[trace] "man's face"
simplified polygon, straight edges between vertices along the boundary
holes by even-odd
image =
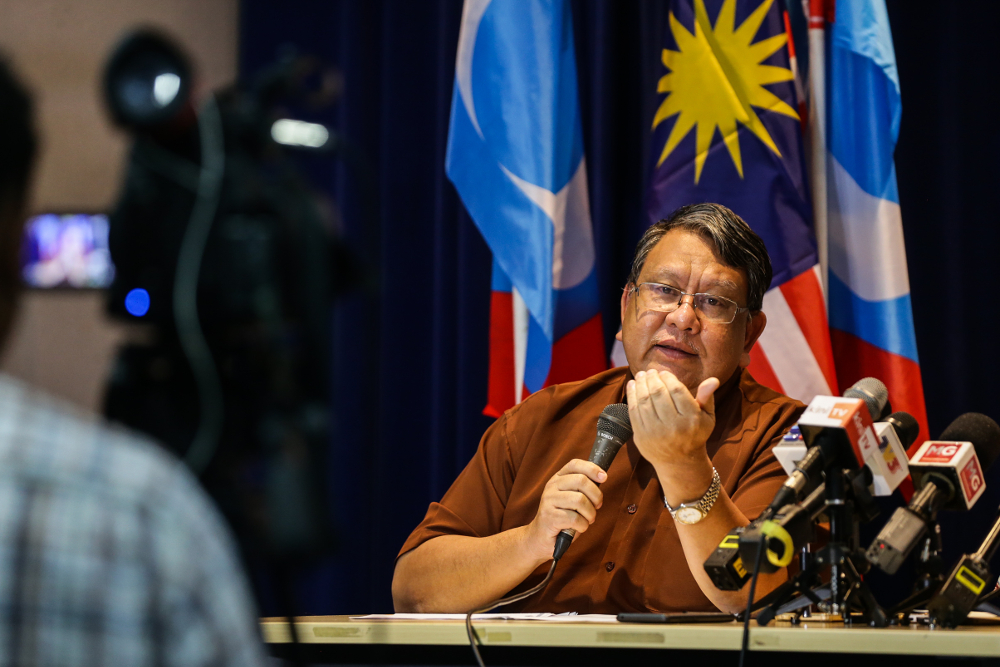
[[[766,319],[762,312],[749,319],[747,312],[739,312],[732,323],[701,323],[689,297],[684,297],[682,305],[674,312],[639,311],[638,294],[629,287],[624,291],[621,302],[622,331],[617,336],[621,340],[633,375],[642,370],[669,370],[693,392],[703,380],[714,376],[724,383],[737,368],[749,366],[749,351],[764,328]],[[723,265],[717,256],[711,243],[694,232],[673,228],[648,253],[638,281],[669,284],[687,293],[709,293],[728,298],[744,308],[747,302],[747,279],[744,271]]]

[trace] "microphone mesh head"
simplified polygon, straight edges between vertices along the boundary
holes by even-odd
[[[888,397],[888,390],[884,383],[872,376],[858,381],[850,388],[843,393],[844,397],[861,399],[866,403],[873,421],[881,421],[891,410]]]
[[[623,442],[627,441],[632,435],[632,429],[627,405],[623,403],[607,405],[602,412],[598,419],[598,431],[609,433]]]
[[[919,425],[915,417],[904,411],[898,411],[889,415],[885,420],[892,425],[903,448],[907,450],[917,438],[919,431]]]
[[[945,441],[971,442],[974,446],[976,453],[984,472],[989,469],[1000,453],[1000,426],[991,418],[983,414],[970,412],[962,415],[957,418],[944,430],[939,439]]]

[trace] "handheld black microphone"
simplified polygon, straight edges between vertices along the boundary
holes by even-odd
[[[899,507],[874,540],[866,553],[866,559],[889,574],[894,574],[924,536],[940,509],[958,510],[971,508],[985,490],[982,472],[988,470],[1000,453],[1000,427],[989,417],[976,413],[967,413],[957,418],[941,435],[939,441],[928,441],[916,452],[908,465],[917,490],[907,507]]]
[[[606,472],[623,444],[632,436],[632,429],[627,405],[623,403],[609,405],[605,407],[598,419],[596,437],[588,460],[596,464]],[[574,529],[565,529],[557,537],[553,555],[553,559],[557,561],[561,558],[571,543],[576,533]]]

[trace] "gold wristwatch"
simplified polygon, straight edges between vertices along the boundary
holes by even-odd
[[[676,508],[671,507],[664,495],[664,504],[674,520],[685,525],[693,525],[704,519],[718,498],[721,488],[721,478],[713,466],[713,476],[711,484],[705,494],[697,501],[686,503],[682,503]]]

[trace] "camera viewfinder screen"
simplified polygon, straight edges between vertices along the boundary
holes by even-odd
[[[103,214],[66,214],[46,213],[31,218],[26,223],[21,252],[22,277],[27,286],[37,288],[107,288],[115,275],[108,246],[108,217]]]

